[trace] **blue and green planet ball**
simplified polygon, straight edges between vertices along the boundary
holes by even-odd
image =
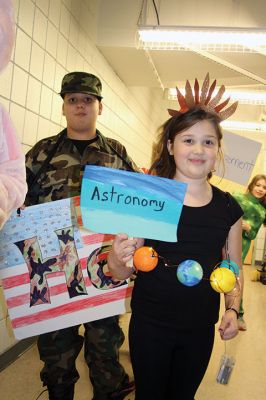
[[[194,286],[198,284],[202,279],[203,275],[203,271],[201,265],[197,262],[193,260],[186,260],[182,262],[178,265],[177,272],[177,277],[178,279],[183,285],[188,286]]]

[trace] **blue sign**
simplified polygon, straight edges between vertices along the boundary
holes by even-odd
[[[95,232],[116,234],[119,233],[125,233],[132,237],[138,237],[163,240],[173,242],[177,241],[177,228],[182,208],[187,185],[183,183],[173,180],[154,176],[97,166],[86,166],[83,178],[81,194],[81,210],[83,223],[85,227]]]

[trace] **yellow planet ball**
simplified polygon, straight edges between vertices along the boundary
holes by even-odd
[[[236,282],[236,277],[235,275],[230,269],[226,268],[216,268],[211,274],[210,279],[210,283],[212,287],[216,292],[223,293],[227,293],[231,291],[232,291],[235,286]]]

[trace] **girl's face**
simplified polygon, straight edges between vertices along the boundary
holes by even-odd
[[[255,184],[251,192],[253,196],[257,198],[258,199],[262,199],[266,194],[266,181],[263,179],[259,179]]]
[[[200,121],[191,127],[181,133],[177,134],[173,142],[168,141],[168,148],[169,154],[174,156],[176,167],[175,179],[187,181],[194,180],[206,180],[209,173],[214,167],[217,158],[219,147],[217,135],[215,129],[210,121],[204,120],[205,121]]]

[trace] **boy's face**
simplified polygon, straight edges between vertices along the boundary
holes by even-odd
[[[66,118],[68,128],[71,128],[71,130],[79,133],[86,132],[90,129],[95,127],[98,115],[101,115],[102,111],[102,104],[96,96],[88,94],[80,93],[68,93],[64,95],[63,109],[63,114]]]

